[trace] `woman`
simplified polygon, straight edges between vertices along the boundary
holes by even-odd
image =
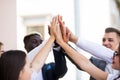
[[[32,61],[31,63],[30,63],[28,58],[25,52],[18,50],[12,50],[5,52],[3,52],[5,53],[1,55],[0,60],[0,80],[42,80],[42,75],[39,79],[36,73],[39,72],[40,72],[41,69],[47,57],[50,50],[53,45],[53,43],[55,39],[54,34],[53,36],[53,31],[51,30],[55,30],[53,28],[55,27],[52,27],[58,25],[57,18],[53,18],[52,23],[51,21],[50,34],[51,34],[46,44],[45,45],[39,52]]]
[[[117,79],[117,76],[118,78],[120,74],[109,74],[101,70],[95,66],[85,57],[81,54],[76,51],[67,44],[66,41],[67,40],[69,39],[66,39],[65,39],[66,37],[68,38],[69,35],[70,41],[71,41],[75,43],[75,44],[78,43],[79,43],[79,38],[73,35],[68,29],[63,26],[59,26],[61,27],[57,27],[53,28],[56,30],[53,30],[54,32],[55,37],[57,42],[66,52],[79,66],[80,67],[82,67],[80,68],[88,73],[97,80],[120,80],[120,78]],[[98,57],[102,58],[103,59],[108,62],[113,62],[112,66],[115,70],[116,69],[120,70],[120,60],[119,62],[120,56],[120,49],[118,49],[118,53],[117,54],[116,52],[114,57],[113,55],[113,51],[109,50],[108,49],[104,47],[104,50],[106,51],[102,51],[110,54],[110,55],[105,57],[108,57],[106,58],[102,57],[105,55],[101,54],[100,57],[98,54]],[[89,47],[91,46],[89,44],[85,44]],[[61,23],[63,22],[59,21],[60,25],[61,25]],[[95,49],[97,47],[93,45]],[[63,37],[64,39],[66,40],[65,41],[64,42]],[[95,53],[95,56],[97,56],[97,55]],[[113,56],[113,59],[111,59],[112,57]]]

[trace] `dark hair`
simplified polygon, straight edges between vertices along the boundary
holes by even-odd
[[[114,32],[120,37],[120,31],[118,29],[111,27],[109,27],[105,29],[105,33]]]
[[[1,43],[0,41],[0,45],[3,45],[2,41]]]
[[[29,52],[40,44],[41,44],[43,40],[41,36],[40,35],[36,33],[33,33],[25,36],[23,42],[24,40],[24,45],[27,52]]]
[[[4,43],[0,42],[0,49],[1,47],[3,44]]]
[[[1,55],[0,60],[0,80],[18,80],[20,72],[23,68],[26,62],[26,56],[25,52],[18,50],[10,50],[5,52]]]

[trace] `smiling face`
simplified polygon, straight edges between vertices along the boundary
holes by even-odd
[[[118,52],[116,53],[119,53],[120,52],[120,48],[119,44],[120,40],[120,31],[114,28],[106,28],[105,33],[103,37],[102,42],[103,46],[104,46],[111,49]],[[116,54],[113,56],[113,59],[112,68],[120,70],[120,61],[119,58],[120,60],[120,55]]]
[[[115,51],[117,51],[118,45],[119,47],[119,41],[120,43],[119,38],[119,36],[114,32],[108,32],[110,33],[105,33],[102,41],[104,46],[111,49]]]
[[[103,38],[103,45],[106,47],[111,49],[115,51],[118,51],[119,45],[119,41],[120,43],[119,39],[120,39],[118,35],[114,32],[108,32],[110,33],[105,33],[105,34]],[[116,54],[117,55],[114,55],[113,59],[112,68],[119,70],[120,70],[120,62],[119,57],[120,55]]]

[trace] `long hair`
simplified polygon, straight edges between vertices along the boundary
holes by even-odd
[[[7,51],[2,54],[0,58],[0,80],[18,80],[20,72],[23,68],[26,62],[26,56],[25,52],[18,50],[9,50],[11,51]]]

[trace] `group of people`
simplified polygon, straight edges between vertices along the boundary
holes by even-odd
[[[11,50],[3,52],[0,58],[0,80],[57,80],[62,77],[64,76],[67,71],[67,67],[65,57],[66,55],[70,61],[75,64],[77,68],[86,72],[90,74],[91,75],[90,80],[120,80],[120,44],[119,46],[120,38],[120,31],[114,28],[108,28],[105,30],[105,34],[103,38],[103,46],[100,45],[93,42],[88,41],[76,36],[71,32],[69,28],[67,28],[62,20],[62,16],[58,15],[53,17],[51,23],[48,27],[49,27],[49,32],[50,36],[48,40],[43,40],[42,36],[36,33],[25,36],[23,42],[24,40],[25,47],[27,54],[23,51],[19,50]],[[70,45],[68,43],[69,41],[72,42],[78,47],[90,53],[97,57],[92,57],[88,59],[76,50]],[[52,63],[45,64],[45,61],[50,53],[51,49],[53,50],[54,58],[55,62],[50,62]]]

